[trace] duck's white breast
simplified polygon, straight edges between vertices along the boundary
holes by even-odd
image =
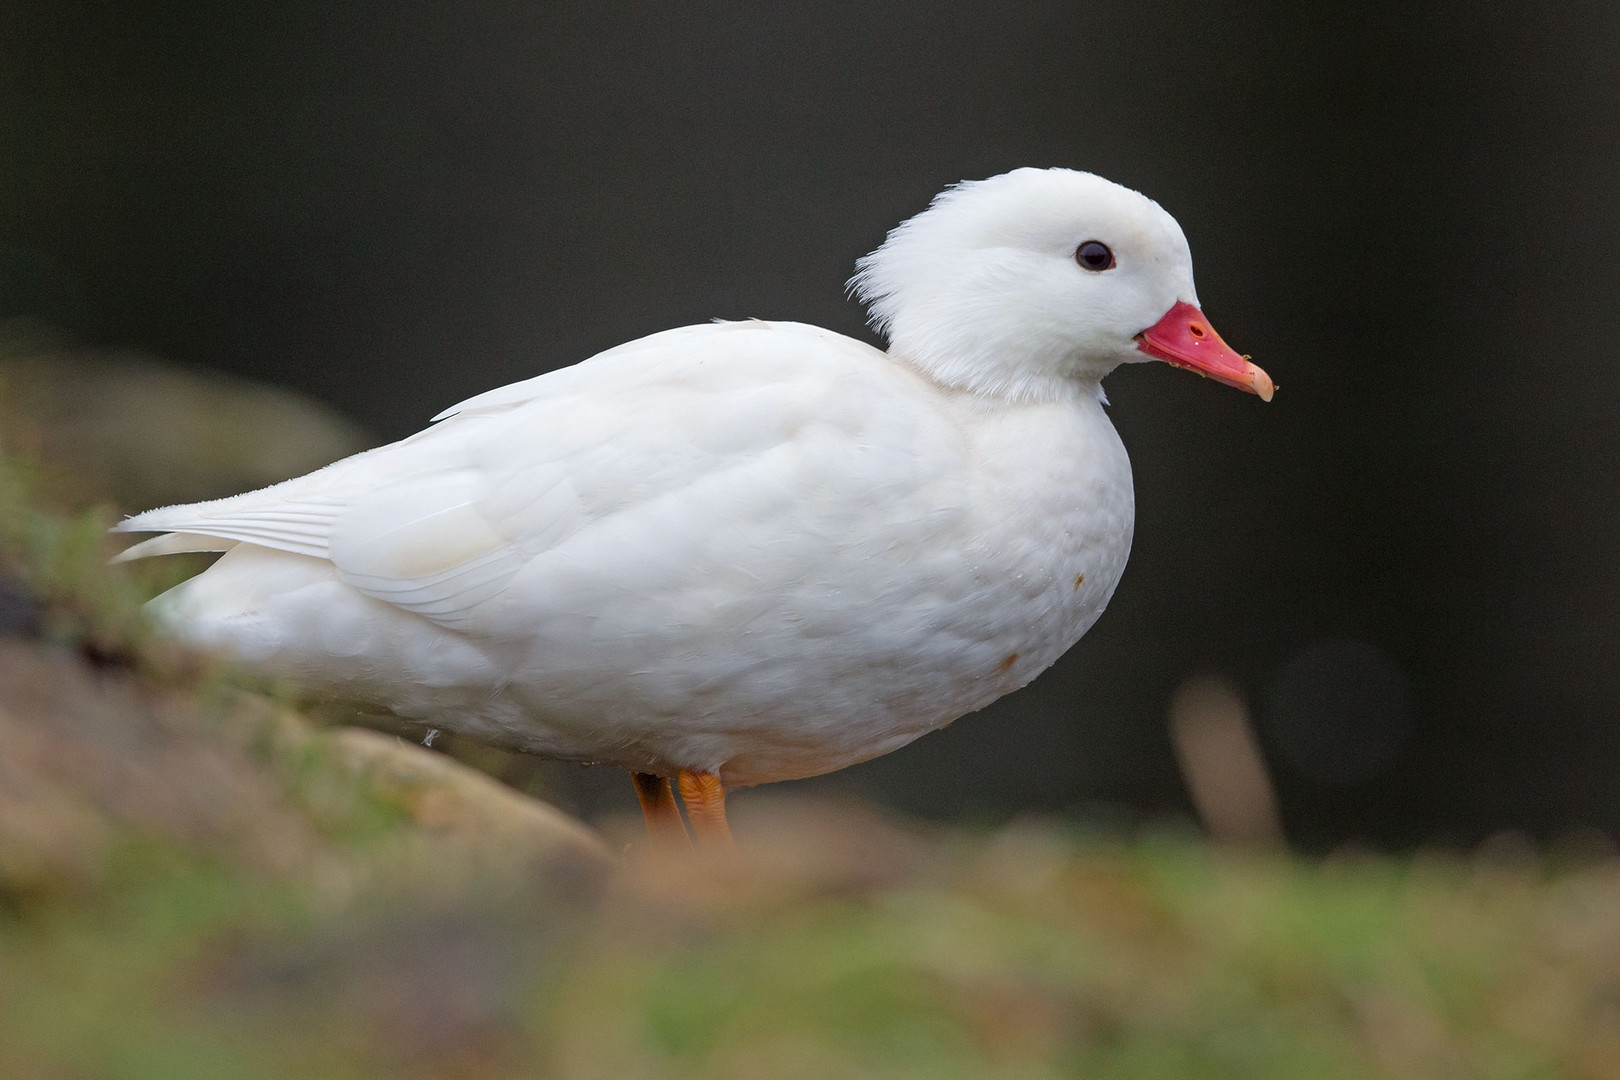
[[[289,485],[284,505],[333,504],[325,557],[243,544],[164,601],[171,622],[197,638],[436,724],[546,753],[652,771],[702,767],[742,785],[814,774],[881,754],[1023,685],[1058,658],[1099,616],[1123,571],[1134,519],[1129,465],[1113,427],[1094,398],[1014,405],[943,391],[867,345],[798,324],[729,324],[658,334],[561,372],[485,395],[425,434],[338,466],[311,495]]]

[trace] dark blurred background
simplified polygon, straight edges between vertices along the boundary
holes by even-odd
[[[1139,516],[1132,564],[1103,622],[1031,688],[887,758],[800,787],[865,793],[912,811],[972,819],[1048,810],[1147,818],[1188,808],[1166,721],[1176,688],[1201,673],[1232,679],[1249,700],[1290,838],[1299,845],[1465,843],[1507,828],[1548,837],[1598,830],[1620,836],[1620,502],[1617,485],[1620,312],[1620,6],[1609,1],[1351,5],[1191,0],[954,4],[535,3],[206,5],[16,0],[0,9],[0,317],[30,316],[96,346],[133,349],[302,390],[343,410],[383,439],[404,436],[461,396],[574,361],[636,335],[717,316],[792,318],[863,336],[863,314],[843,296],[853,261],[945,184],[1029,164],[1087,168],[1150,194],[1179,218],[1193,245],[1203,305],[1227,340],[1262,363],[1283,387],[1271,406],[1155,364],[1120,370],[1107,385],[1136,470]],[[620,775],[571,780],[565,800],[589,810],[630,796]]]

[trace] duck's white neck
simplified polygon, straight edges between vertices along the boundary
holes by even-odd
[[[889,357],[917,371],[936,384],[990,399],[1018,403],[1080,399],[1107,402],[1100,382],[1112,367],[1092,369],[1064,357],[1043,358],[1047,363],[1008,350],[997,350],[992,343],[969,350],[938,351],[909,348],[894,342],[888,348]]]

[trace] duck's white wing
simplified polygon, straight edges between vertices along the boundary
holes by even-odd
[[[471,399],[419,435],[271,488],[227,499],[148,512],[122,522],[123,531],[167,531],[147,553],[208,547],[208,537],[328,559],[342,580],[370,596],[452,628],[498,632],[512,608],[501,596],[518,573],[543,555],[589,563],[593,577],[607,567],[630,583],[664,550],[679,551],[686,537],[823,498],[816,485],[914,488],[916,463],[939,456],[908,445],[924,428],[906,405],[905,379],[866,346],[819,329],[791,324],[739,323],[685,328],[633,342],[580,365]],[[817,528],[808,520],[783,524]]]

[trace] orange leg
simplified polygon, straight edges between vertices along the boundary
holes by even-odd
[[[726,819],[724,786],[718,776],[709,772],[681,770],[678,777],[681,794],[693,832],[700,844],[721,847],[730,847],[735,845]]]
[[[680,814],[668,778],[634,771],[632,776],[644,815],[649,836],[654,843],[689,847],[691,842]]]

